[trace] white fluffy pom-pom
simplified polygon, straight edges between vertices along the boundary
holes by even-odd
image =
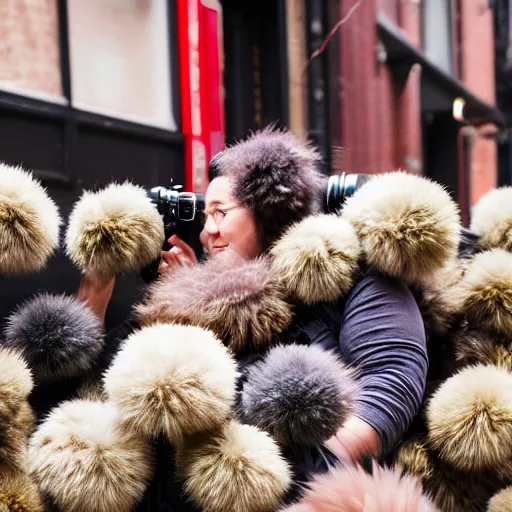
[[[443,186],[426,178],[399,171],[378,175],[363,185],[352,197],[348,198],[342,212],[343,217],[353,224],[360,239],[367,262],[379,271],[391,276],[400,278],[412,283],[421,283],[457,255],[460,238],[460,219],[458,207]]]
[[[167,324],[156,324],[142,329],[129,337],[114,360],[104,378],[105,390],[111,401],[118,405],[123,417],[123,424],[129,429],[133,429],[148,438],[164,434],[172,442],[178,444],[183,436],[218,427],[229,418],[235,398],[235,382],[238,374],[235,362],[226,348],[211,332],[198,327]]]
[[[0,274],[8,275],[25,274],[39,271],[43,268],[59,244],[59,230],[61,223],[61,219],[58,208],[37,179],[30,173],[19,167],[13,167],[0,163]]]
[[[147,196],[143,188],[129,183],[113,184],[97,192],[85,192],[72,210],[66,235],[66,248],[68,256],[84,273],[101,276],[109,276],[134,270],[139,270],[156,259],[160,254],[164,238],[163,220],[155,207]]]

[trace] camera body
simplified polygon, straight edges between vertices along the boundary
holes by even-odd
[[[202,258],[203,252],[199,237],[204,223],[204,211],[205,205],[204,194],[180,191],[182,185],[177,185],[171,188],[157,186],[146,191],[147,196],[155,206],[160,214],[164,225],[165,238],[162,250],[167,251],[172,247],[167,240],[175,234],[193,248],[198,260]],[[146,283],[155,280],[158,276],[158,269],[160,257],[141,271],[141,276]]]

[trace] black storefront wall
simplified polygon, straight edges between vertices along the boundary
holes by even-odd
[[[223,18],[225,107],[226,129],[226,142],[229,144],[246,137],[249,131],[258,129],[272,123],[278,126],[288,126],[288,84],[285,0],[261,0],[257,2],[242,2],[238,0],[222,0]]]
[[[50,196],[58,205],[65,223],[73,206],[84,190],[97,190],[112,182],[122,182],[126,180],[145,187],[182,183],[184,179],[184,159],[183,138],[181,133],[173,133],[160,129],[80,111],[65,105],[60,105],[0,91],[0,161],[12,165],[20,165],[33,171],[47,189]],[[77,290],[81,275],[61,250],[50,259],[47,269],[37,274],[17,277],[3,277],[0,289],[0,318],[4,319],[20,302],[38,292],[73,293]],[[143,293],[143,283],[138,273],[118,277],[114,294],[107,313],[107,328],[113,327],[125,319],[133,305]],[[66,4],[59,1],[60,37],[63,90],[68,100],[72,98],[72,87],[70,83]],[[179,112],[178,76],[176,46],[172,40],[170,51],[174,112]],[[169,33],[175,36],[175,1],[169,1]],[[66,227],[64,223],[61,232],[63,237]]]

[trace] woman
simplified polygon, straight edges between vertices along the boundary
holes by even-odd
[[[417,305],[407,286],[398,280],[369,269],[364,272],[343,300],[320,304],[313,307],[300,306],[292,331],[305,333],[311,343],[327,349],[337,348],[345,362],[361,370],[361,393],[355,413],[326,445],[341,459],[360,460],[364,455],[383,456],[393,448],[408,428],[420,405],[424,390],[428,363],[423,322]],[[319,211],[324,183],[318,171],[319,157],[315,151],[295,140],[291,134],[266,130],[228,149],[218,158],[217,167],[206,193],[206,221],[200,238],[206,252],[211,258],[230,250],[248,260],[264,255],[290,226]],[[105,283],[83,280],[78,296],[87,300],[100,317],[104,317],[114,284],[114,279]],[[175,235],[169,241],[174,247],[168,252],[162,252],[161,273],[172,275],[173,268],[197,264],[193,250]]]

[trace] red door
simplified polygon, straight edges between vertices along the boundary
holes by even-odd
[[[181,105],[182,117],[182,130],[185,141],[185,190],[200,192],[204,192],[208,183],[207,176],[208,164],[212,156],[224,147],[224,109],[222,76],[223,70],[222,9],[219,0],[177,0],[178,51],[179,57]]]

